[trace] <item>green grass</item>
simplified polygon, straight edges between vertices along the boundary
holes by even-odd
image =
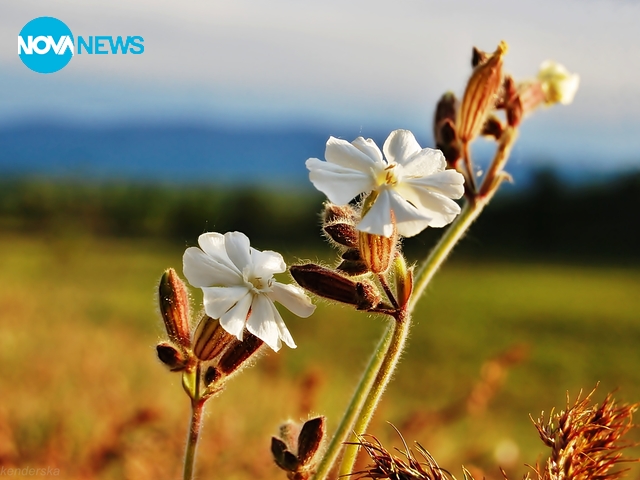
[[[167,372],[155,358],[154,345],[164,337],[154,297],[156,284],[163,270],[171,265],[181,272],[182,247],[148,241],[97,240],[92,238],[3,236],[0,245],[0,465],[59,467],[63,478],[178,478],[188,418],[188,404],[177,375]],[[372,433],[398,445],[387,420],[402,428],[409,441],[418,440],[431,450],[444,468],[460,474],[459,464],[484,468],[488,478],[500,478],[494,457],[495,448],[507,441],[517,444],[521,453],[514,466],[505,465],[516,479],[544,450],[527,416],[563,406],[567,390],[573,398],[581,388],[589,391],[600,381],[597,398],[618,387],[617,398],[629,402],[640,400],[640,269],[520,263],[456,263],[455,258],[437,276],[418,309],[408,349],[372,424]],[[253,478],[284,478],[269,458],[269,439],[283,420],[306,418],[308,413],[327,415],[332,430],[383,327],[383,320],[320,301],[317,313],[307,319],[284,316],[299,347],[266,356],[232,382],[225,393],[210,402],[199,458],[200,478],[246,479]],[[484,411],[468,414],[463,404],[488,360],[515,346],[524,359],[506,370],[503,385]],[[310,392],[302,386],[305,379],[318,387]],[[201,297],[193,291],[194,306]],[[453,412],[448,420],[443,411]]]

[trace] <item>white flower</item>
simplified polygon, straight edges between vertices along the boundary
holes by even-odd
[[[312,314],[315,308],[302,289],[296,286],[282,284],[274,280],[273,275],[286,271],[286,265],[281,255],[272,251],[259,251],[250,247],[249,239],[241,232],[230,232],[223,235],[219,233],[207,233],[200,235],[198,241],[200,248],[191,247],[186,250],[183,259],[183,271],[190,284],[203,289],[205,313],[211,317],[219,319],[221,327],[242,341],[244,328],[262,340],[277,352],[281,347],[281,339],[291,348],[297,347],[274,303],[276,300],[299,317],[307,317]]]
[[[375,191],[378,195],[374,203],[356,227],[363,232],[390,237],[393,231],[392,212],[395,218],[398,234],[407,237],[414,236],[429,226],[442,227],[451,222],[460,211],[460,207],[452,199],[459,199],[464,193],[464,177],[455,170],[445,170],[446,161],[441,151],[428,148],[422,149],[411,132],[406,130],[395,130],[389,135],[383,147],[385,159],[373,140],[359,137],[351,143],[332,137],[327,141],[325,153],[326,162],[315,158],[308,159],[305,164],[310,171],[310,179],[316,188],[321,191],[335,204],[344,205],[360,194]]]
[[[560,103],[564,105],[570,104],[573,100],[579,86],[579,74],[572,74],[562,65],[551,60],[547,60],[541,64],[538,78],[545,96],[545,101],[547,104]]]

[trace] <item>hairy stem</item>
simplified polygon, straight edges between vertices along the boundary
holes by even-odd
[[[185,452],[183,480],[192,480],[194,477],[194,471],[196,451],[201,429],[204,404],[206,400],[199,397],[200,371],[200,363],[198,362],[195,374],[196,388],[195,397],[191,400],[192,412],[186,448]]]
[[[391,341],[379,369],[372,387],[368,393],[357,420],[354,426],[350,442],[357,442],[357,435],[365,433],[370,421],[381,398],[394,373],[404,348],[410,327],[411,321],[410,316],[404,316],[395,320]],[[345,449],[339,476],[348,475],[352,472],[357,456],[359,450],[359,446],[354,444],[348,444]]]
[[[386,357],[396,331],[396,323],[394,320],[388,327],[378,344],[363,374],[338,428],[331,441],[326,452],[321,461],[314,476],[314,480],[324,480],[332,469],[349,435],[354,430],[354,425],[362,410],[368,394],[372,389],[377,378],[381,367]]]

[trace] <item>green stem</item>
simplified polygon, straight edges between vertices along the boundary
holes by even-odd
[[[192,411],[190,425],[185,453],[183,480],[192,480],[194,475],[194,471],[196,451],[201,429],[204,406],[206,399],[200,398],[200,362],[198,362],[196,367],[195,376],[195,394],[191,401]]]
[[[363,434],[366,430],[385,389],[390,381],[403,351],[411,324],[411,319],[409,315],[394,321],[394,326],[390,344],[387,350],[372,387],[368,393],[357,420],[353,428],[352,437],[349,442],[358,442],[358,435]],[[339,476],[342,476],[351,474],[357,458],[359,446],[355,444],[348,444],[345,449]]]
[[[326,452],[323,457],[314,476],[314,480],[324,480],[332,469],[348,436],[353,430],[355,422],[361,411],[367,397],[368,392],[372,389],[393,339],[396,329],[396,323],[394,320],[389,326],[377,346],[363,374],[338,428],[331,441]]]

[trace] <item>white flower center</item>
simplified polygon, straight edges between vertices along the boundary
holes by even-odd
[[[273,277],[266,278],[262,277],[255,276],[252,272],[243,272],[243,277],[246,287],[251,291],[256,294],[265,293],[270,292],[273,281]]]
[[[399,180],[399,173],[400,166],[396,163],[389,163],[383,170],[379,172],[377,176],[376,181],[378,187],[392,187],[396,186]]]

